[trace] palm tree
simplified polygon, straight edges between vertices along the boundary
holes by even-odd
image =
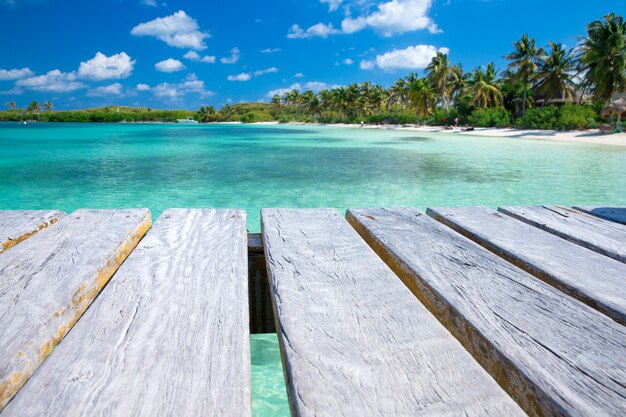
[[[221,120],[229,120],[229,118],[233,115],[234,111],[232,107],[228,104],[225,104],[219,112],[221,116]]]
[[[535,75],[538,59],[544,54],[541,48],[537,49],[535,39],[530,39],[528,34],[524,34],[520,40],[514,43],[515,51],[505,57],[511,61],[509,68],[516,79],[522,83],[523,90],[522,117],[525,113],[526,109],[527,93],[528,87]]]
[[[620,92],[626,90],[626,23],[622,16],[616,16],[613,12],[603,17],[604,21],[594,21],[587,26],[588,37],[582,40],[580,60],[586,86],[591,88],[594,100],[604,105],[616,92]]]
[[[40,111],[40,106],[38,102],[36,101],[32,101],[27,108],[27,111],[37,113]]]
[[[333,102],[333,108],[336,109],[340,116],[347,117],[348,110],[350,106],[349,96],[346,88],[342,87],[338,87],[331,90]]]
[[[416,124],[419,124],[419,119],[420,115],[428,116],[432,114],[435,106],[436,98],[436,94],[429,82],[424,78],[417,79],[413,79],[408,85],[407,95],[411,104],[415,111],[416,115]]]
[[[451,78],[454,74],[448,60],[448,55],[441,52],[437,52],[436,56],[432,58],[431,62],[426,68],[426,75],[427,79],[439,93],[439,98],[448,113],[449,110],[449,96],[448,92]]]
[[[273,111],[277,112],[280,111],[284,120],[284,116],[285,117],[283,108],[280,95],[277,94],[272,97],[271,102],[271,107]]]
[[[452,74],[449,87],[450,91],[450,95],[453,100],[455,104],[455,108],[457,107],[458,101],[461,95],[465,92],[470,75],[469,73],[465,73],[461,64],[457,65],[453,65],[451,70]]]
[[[535,89],[540,96],[544,97],[544,106],[548,99],[554,99],[552,98],[570,99],[574,96],[575,86],[573,80],[573,72],[576,65],[571,50],[564,49],[561,43],[550,42],[550,49],[548,53],[540,59],[537,77],[537,83]]]
[[[483,108],[493,107],[502,105],[503,97],[497,85],[497,71],[494,64],[490,62],[485,72],[480,68],[476,68],[472,74],[469,83],[469,89],[472,96],[472,103],[478,107]]]
[[[404,110],[406,102],[406,82],[404,78],[400,78],[388,90],[389,94],[388,107],[396,106],[400,106],[401,109]]]
[[[212,106],[202,106],[199,111],[199,115],[200,121],[205,123],[216,119],[217,113],[216,109]]]
[[[46,100],[44,103],[44,106],[47,111],[49,111],[53,108],[53,104],[50,102]]]
[[[10,101],[8,104],[10,109],[14,109],[16,107],[16,103],[14,101]]]

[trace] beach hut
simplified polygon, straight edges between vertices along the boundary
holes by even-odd
[[[622,97],[613,101],[612,101],[603,108],[601,113],[602,117],[608,117],[613,114],[617,115],[616,130],[622,132],[621,125],[621,117],[626,115],[626,97]]]

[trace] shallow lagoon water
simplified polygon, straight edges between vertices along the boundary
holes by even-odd
[[[155,219],[167,207],[234,207],[247,209],[249,231],[259,231],[259,208],[264,207],[330,207],[415,206],[422,209],[428,206],[531,204],[602,204],[626,202],[626,148],[531,140],[473,137],[450,134],[407,131],[297,126],[221,125],[199,126],[102,124],[22,124],[0,124],[0,209],[55,208],[71,211],[78,208],[149,207]]]
[[[243,208],[248,212],[248,229],[259,232],[259,210],[263,207],[333,207],[343,210],[348,207],[413,206],[423,209],[437,206],[539,204],[626,204],[626,148],[535,140],[488,138],[442,133],[304,126],[218,125],[30,124],[0,123],[0,209],[61,209],[69,212],[81,207],[99,208],[144,207],[151,209],[154,219],[165,209],[171,207],[220,207]],[[259,417],[289,415],[276,335],[258,335],[251,338],[254,414]]]

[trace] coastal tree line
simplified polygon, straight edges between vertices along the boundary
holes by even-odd
[[[363,121],[370,123],[392,123],[451,124],[455,122],[480,126],[509,126],[568,129],[595,127],[601,121],[600,110],[614,95],[626,90],[626,23],[622,16],[612,13],[587,25],[587,33],[576,48],[568,48],[560,43],[551,42],[544,47],[539,47],[535,39],[526,34],[513,44],[512,51],[505,57],[509,65],[500,71],[493,62],[466,72],[461,64],[451,62],[447,54],[439,52],[425,69],[424,74],[410,73],[387,88],[368,82],[357,83],[318,92],[293,90],[273,97],[267,107],[259,106],[259,110],[243,113],[234,106],[225,106],[218,111],[211,106],[202,107],[198,113],[198,119],[205,122],[235,120],[252,122],[269,120],[315,122],[356,123]]]

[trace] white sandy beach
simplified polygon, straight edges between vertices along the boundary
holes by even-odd
[[[603,133],[596,129],[581,131],[528,130],[509,128],[476,128],[472,131],[464,131],[459,128],[455,128],[451,130],[446,130],[441,127],[435,126],[413,126],[409,125],[405,126],[395,125],[366,125],[362,128],[369,129],[385,129],[402,130],[435,133],[442,132],[440,133],[480,136],[508,138],[516,138],[545,140],[563,142],[618,146],[626,146],[626,133]],[[308,125],[338,127],[360,128],[359,124],[340,124],[288,123],[295,125]],[[277,124],[277,122],[266,122],[262,124]]]

